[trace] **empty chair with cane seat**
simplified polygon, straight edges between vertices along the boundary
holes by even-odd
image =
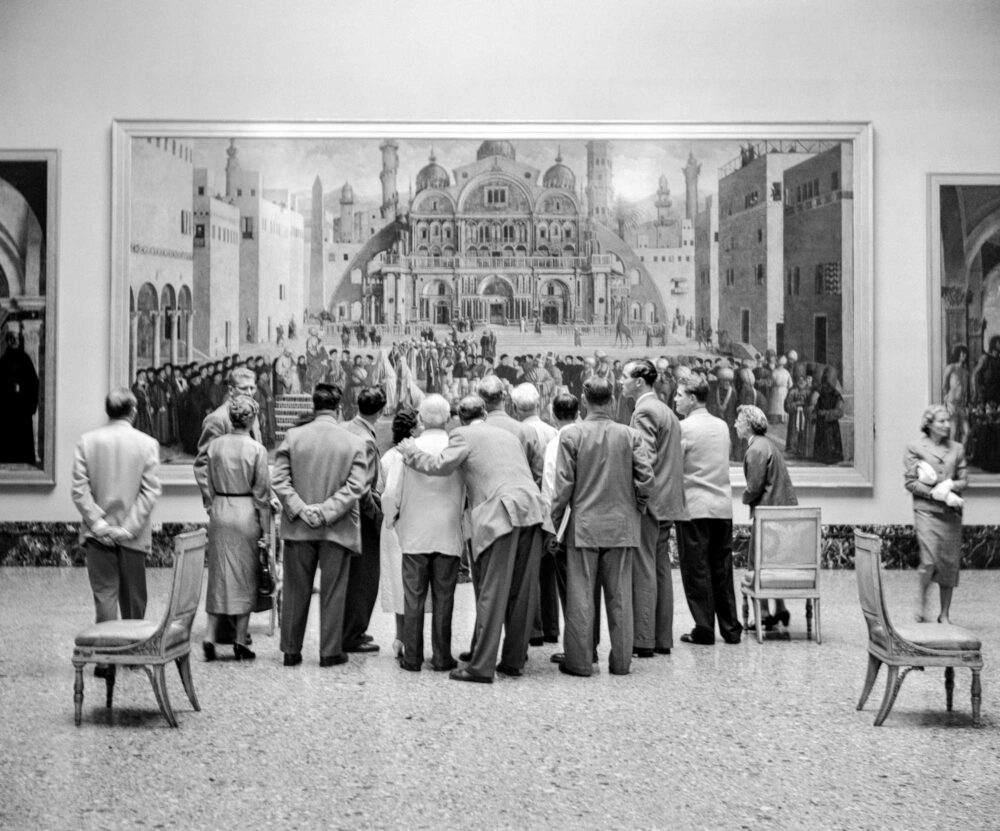
[[[128,619],[101,622],[93,625],[76,636],[72,662],[75,669],[74,699],[76,725],[81,723],[84,685],[83,670],[87,663],[109,665],[106,681],[106,706],[110,709],[112,705],[116,667],[121,666],[142,667],[149,677],[161,712],[172,727],[179,726],[170,705],[165,679],[164,667],[171,662],[176,662],[184,689],[194,709],[200,710],[190,670],[190,640],[192,624],[197,611],[202,588],[206,539],[206,531],[200,530],[178,535],[174,540],[174,559],[171,590],[165,614],[160,622]]]
[[[754,510],[752,533],[752,560],[740,586],[743,597],[742,610],[744,629],[748,628],[748,598],[753,601],[757,642],[763,641],[761,602],[771,599],[804,599],[807,636],[811,636],[814,607],[815,613],[816,643],[821,643],[820,611],[821,511],[819,507],[786,506],[757,506]]]
[[[970,668],[972,674],[971,699],[973,725],[978,725],[980,720],[982,655],[980,638],[969,630],[952,624],[934,623],[915,623],[895,626],[890,622],[883,593],[880,557],[881,545],[880,537],[855,530],[855,566],[860,604],[868,627],[868,671],[857,709],[862,710],[873,687],[882,664],[887,665],[888,673],[883,700],[873,725],[881,726],[891,710],[905,676],[913,669],[922,670],[926,667],[945,667],[946,710],[952,711],[954,684],[954,666]]]

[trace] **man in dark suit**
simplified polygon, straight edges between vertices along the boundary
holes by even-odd
[[[479,386],[478,393],[486,406],[486,423],[502,429],[518,438],[533,478],[540,489],[544,464],[544,453],[537,431],[529,425],[524,424],[511,417],[505,410],[505,391],[502,380],[495,375],[484,377]]]
[[[642,517],[642,539],[633,567],[634,646],[637,657],[647,658],[657,654],[670,654],[673,644],[673,591],[669,545],[670,530],[673,522],[688,518],[683,485],[683,458],[678,421],[672,410],[657,397],[655,389],[660,374],[648,359],[629,361],[623,369],[623,393],[635,401],[630,426],[639,433],[652,460],[655,478],[655,485]]]
[[[136,412],[136,397],[126,388],[117,388],[108,394],[104,406],[110,421],[107,425],[84,434],[75,449],[72,479],[72,499],[82,518],[80,536],[94,598],[97,622],[117,619],[119,605],[123,619],[144,618],[147,596],[144,559],[151,546],[151,512],[162,490],[157,475],[159,460],[159,442],[132,427]],[[98,666],[94,674],[108,678],[114,667]]]
[[[380,532],[382,521],[381,499],[379,493],[379,454],[375,426],[386,404],[386,396],[380,387],[362,389],[357,398],[358,414],[343,425],[349,432],[362,439],[365,445],[367,470],[365,491],[360,499],[361,519],[361,557],[352,558],[348,585],[344,624],[344,647],[347,652],[365,653],[376,652],[379,648],[366,633],[378,594],[380,575]]]
[[[552,506],[552,525],[560,528],[565,512],[571,511],[566,531],[567,592],[564,640],[565,658],[559,670],[570,675],[590,676],[594,646],[595,588],[599,582],[603,586],[611,644],[608,669],[614,674],[628,674],[633,650],[632,577],[633,554],[640,542],[641,516],[655,482],[650,455],[638,433],[612,420],[612,386],[608,379],[595,376],[583,384],[588,414],[584,421],[567,426],[560,432]]]
[[[519,676],[527,655],[534,611],[538,598],[538,568],[541,552],[542,499],[517,436],[488,422],[485,404],[479,396],[469,396],[460,402],[459,413],[463,425],[450,433],[448,446],[436,457],[419,451],[411,438],[396,445],[409,467],[430,475],[445,475],[461,469],[470,506],[466,526],[471,528],[472,551],[478,586],[474,644],[467,667],[450,673],[453,680],[492,683],[495,670],[509,676]],[[496,662],[502,628],[507,627],[500,663]]]
[[[289,430],[277,452],[271,482],[285,510],[280,532],[284,541],[284,558],[281,645],[285,666],[299,665],[317,564],[320,569],[320,666],[331,666],[348,661],[343,645],[344,608],[347,593],[350,558],[362,555],[359,501],[366,490],[368,467],[365,443],[338,423],[335,416],[342,394],[341,388],[321,382],[313,391],[314,419]]]

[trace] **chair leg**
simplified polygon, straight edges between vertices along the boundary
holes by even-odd
[[[972,674],[971,697],[973,726],[981,726],[980,715],[982,693],[981,688],[980,670],[972,670]]]
[[[83,665],[75,665],[74,695],[75,723],[78,727],[82,720],[82,707],[84,695]]]
[[[112,664],[105,679],[106,685],[106,708],[110,710],[112,708],[114,688],[116,680],[117,670],[116,666]]]
[[[817,644],[821,644],[821,631],[820,608],[820,598],[816,597],[814,605],[815,609],[816,641]]]
[[[869,653],[868,658],[868,668],[862,693],[856,708],[858,710],[862,710],[875,684],[882,662],[877,658]]]
[[[749,608],[747,595],[743,592],[742,599],[742,609],[743,627],[744,631],[749,631]]]
[[[945,681],[946,703],[946,708],[949,713],[953,710],[953,698],[955,682],[954,681],[954,668],[950,666],[945,668]]]
[[[813,606],[811,598],[806,598],[805,603],[805,616],[807,632],[807,639],[811,637],[813,616]]]
[[[898,666],[889,666],[886,688],[882,704],[873,726],[880,726],[885,720],[891,710],[898,693],[907,674],[914,669],[918,669],[922,671],[924,667],[906,667],[900,674]]]
[[[756,635],[758,643],[763,643],[763,632],[761,614],[761,604],[759,598],[755,597],[754,600],[754,611],[755,617]]]
[[[195,691],[190,666],[190,653],[180,656],[176,661],[184,689],[195,711],[200,711],[200,706]]]
[[[165,682],[165,678],[163,664],[152,668],[146,667],[147,675],[149,676],[158,705],[161,712],[164,716],[171,727],[179,727],[171,708]]]

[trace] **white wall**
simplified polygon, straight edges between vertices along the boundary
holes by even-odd
[[[802,501],[822,504],[827,523],[910,523],[909,499],[900,482],[903,444],[912,435],[928,398],[926,174],[930,172],[1000,172],[1000,7],[994,0],[755,0],[650,0],[646,2],[579,0],[402,3],[385,0],[207,3],[202,0],[64,0],[4,0],[0,8],[0,148],[59,148],[60,160],[56,487],[52,490],[0,490],[0,520],[74,520],[68,486],[75,438],[102,421],[109,362],[112,119],[445,119],[604,119],[686,121],[872,121],[875,133],[874,244],[876,483],[873,492],[809,492]],[[170,490],[156,513],[160,521],[205,519],[193,489]],[[997,491],[970,494],[966,523],[996,523]]]

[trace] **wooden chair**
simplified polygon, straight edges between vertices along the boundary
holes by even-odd
[[[142,667],[148,675],[161,712],[171,727],[179,726],[170,705],[163,668],[170,662],[176,662],[185,691],[194,709],[200,710],[190,670],[190,641],[192,624],[198,608],[202,588],[207,532],[200,530],[178,535],[174,540],[174,560],[171,591],[165,614],[160,622],[144,620],[114,620],[95,624],[77,635],[72,661],[75,671],[74,697],[76,725],[81,723],[84,685],[83,670],[85,665],[91,663],[110,665],[106,679],[106,708],[112,708],[115,671],[118,666]]]
[[[948,711],[953,709],[954,666],[968,667],[972,673],[971,697],[973,725],[980,725],[981,689],[980,673],[983,666],[980,639],[972,632],[956,625],[936,623],[915,623],[895,626],[890,622],[883,592],[880,557],[881,541],[879,537],[855,530],[855,566],[860,604],[868,627],[868,670],[857,710],[862,710],[874,685],[882,663],[888,667],[888,675],[882,703],[874,722],[874,726],[881,726],[890,712],[905,677],[913,669],[922,670],[926,667],[945,667],[946,706]]]
[[[757,506],[754,511],[751,570],[746,573],[740,587],[743,596],[742,609],[744,629],[748,629],[748,600],[753,600],[756,636],[759,643],[763,641],[761,601],[772,599],[805,599],[806,605],[805,613],[808,638],[812,634],[813,601],[815,605],[816,643],[821,643],[820,611],[821,512],[819,507],[781,506]]]

